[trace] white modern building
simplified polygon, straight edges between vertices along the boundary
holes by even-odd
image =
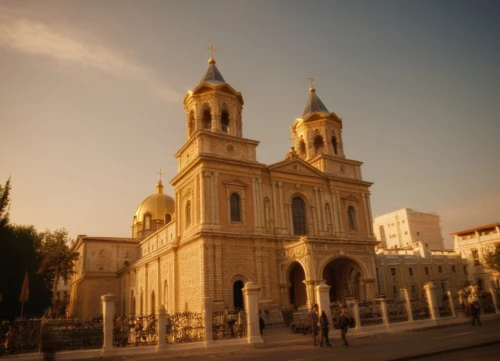
[[[488,290],[491,288],[500,288],[500,275],[492,271],[485,267],[483,258],[485,251],[491,250],[496,244],[500,243],[500,222],[489,224],[452,233],[454,240],[454,247],[456,252],[461,254],[461,257],[466,260],[465,270],[467,279],[470,283],[478,285],[481,289]]]
[[[409,208],[404,208],[374,218],[374,233],[376,237],[380,242],[378,247],[384,249],[399,249],[408,248],[412,249],[417,247],[419,243],[423,243],[431,250],[444,250],[444,241],[442,235],[440,224],[440,219],[438,213],[426,213],[415,211]]]

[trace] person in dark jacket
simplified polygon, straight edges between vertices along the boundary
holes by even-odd
[[[264,318],[263,320],[260,310],[259,313],[259,328],[261,337],[263,335],[263,331],[265,327],[265,323]]]
[[[481,325],[480,316],[480,310],[478,305],[474,302],[470,304],[470,310],[472,317],[472,326],[475,326],[475,322],[477,319],[478,324]]]
[[[340,323],[341,336],[343,341],[343,346],[348,348],[349,344],[346,335],[348,331],[350,320],[350,318],[348,313],[346,309],[342,311]]]
[[[323,347],[323,341],[326,340],[326,346],[328,347],[332,347],[329,341],[329,335],[328,337],[329,331],[329,321],[325,311],[322,311],[321,314],[319,322],[320,322],[321,332],[321,338],[320,347]]]
[[[319,308],[317,304],[314,304],[314,305],[311,311],[308,316],[308,321],[311,328],[313,339],[314,346],[317,346],[317,340],[319,332],[320,325],[319,324],[319,317],[318,310]]]

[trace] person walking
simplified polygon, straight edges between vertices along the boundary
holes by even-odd
[[[349,347],[349,344],[345,334],[347,334],[350,322],[350,318],[348,313],[346,309],[343,309],[341,316],[340,325],[341,335],[343,342],[343,346],[345,347]]]
[[[309,326],[311,327],[311,331],[312,333],[314,346],[317,346],[317,340],[320,326],[319,323],[319,317],[318,310],[319,308],[317,304],[314,304],[314,305],[311,311],[308,316]]]
[[[480,325],[481,325],[480,316],[480,310],[478,305],[474,302],[470,304],[470,310],[472,317],[472,326],[475,326],[476,319],[478,323]]]
[[[321,338],[320,347],[323,347],[323,341],[326,340],[326,346],[328,347],[332,347],[329,341],[329,321],[327,316],[324,310],[321,313],[320,319],[319,321],[321,329]]]

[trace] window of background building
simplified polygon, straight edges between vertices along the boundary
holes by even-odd
[[[410,285],[411,293],[416,293],[416,286],[413,284]]]
[[[424,267],[424,271],[425,275],[429,275],[429,267],[425,266],[427,267]]]
[[[410,266],[408,270],[409,272],[409,276],[413,276],[414,274],[412,266],[411,268]]]
[[[397,286],[395,285],[392,286],[393,292],[395,294],[397,294]]]
[[[470,252],[472,252],[472,256],[474,261],[474,265],[476,266],[480,265],[479,256],[478,250],[477,249],[474,249]]]
[[[240,208],[241,202],[240,197],[238,193],[232,193],[230,197],[230,210],[231,222],[240,222],[241,220],[241,206]]]
[[[439,265],[438,268],[438,273],[442,273],[443,269],[442,271],[442,266]]]
[[[455,265],[451,265],[451,271],[452,273],[456,273],[456,266]]]
[[[396,276],[396,269],[395,268],[391,268],[391,276]]]
[[[467,268],[468,267],[464,265],[463,268],[465,276],[466,275],[468,275]]]

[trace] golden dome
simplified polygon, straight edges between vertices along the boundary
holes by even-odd
[[[151,217],[150,219],[152,223],[157,223],[154,221],[161,221],[162,225],[165,224],[166,219],[170,220],[172,219],[175,211],[175,202],[173,198],[163,193],[163,185],[161,180],[159,180],[156,186],[157,190],[156,193],[151,195],[144,200],[138,207],[135,213],[134,218],[134,225],[138,222],[143,222],[145,215],[149,214]],[[168,217],[167,219],[167,215],[171,215]]]

